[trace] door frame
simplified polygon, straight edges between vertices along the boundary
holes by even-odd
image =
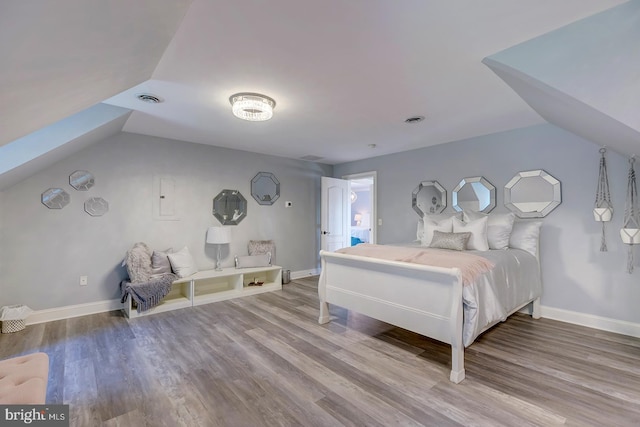
[[[377,215],[377,171],[369,171],[360,173],[344,175],[340,178],[349,181],[357,179],[372,178],[373,184],[372,184],[370,201],[371,207],[371,218],[370,243],[375,244],[377,243],[377,228],[378,224]]]

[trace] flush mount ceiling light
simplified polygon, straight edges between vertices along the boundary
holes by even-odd
[[[273,109],[276,104],[274,100],[267,96],[255,93],[238,93],[231,96],[229,100],[232,106],[233,115],[241,119],[251,121],[265,121],[270,119],[273,115]]]

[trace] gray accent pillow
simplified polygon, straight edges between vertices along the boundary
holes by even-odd
[[[262,255],[267,253],[271,254],[270,258],[270,262],[275,262],[276,254],[275,249],[275,242],[272,240],[250,240],[248,246],[248,255]]]
[[[152,274],[155,275],[161,274],[172,273],[171,265],[167,255],[172,252],[172,247],[164,251],[154,251],[151,258],[152,268]]]
[[[472,233],[468,232],[454,233],[442,232],[434,230],[433,238],[429,247],[436,248],[454,250],[462,251],[466,249],[468,241]]]

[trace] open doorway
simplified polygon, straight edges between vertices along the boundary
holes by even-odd
[[[366,172],[357,174],[343,176],[342,178],[350,182],[351,192],[351,213],[350,217],[351,225],[351,247],[361,243],[376,243],[376,226],[377,221],[376,210],[376,172]]]

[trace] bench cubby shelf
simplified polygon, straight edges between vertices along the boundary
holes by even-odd
[[[182,278],[173,282],[171,291],[158,306],[139,314],[129,297],[123,308],[128,318],[134,318],[167,311],[220,301],[282,289],[282,268],[277,266],[238,269],[225,267],[222,271],[210,270],[201,271],[188,277]],[[251,282],[263,284],[259,286],[249,286]]]

